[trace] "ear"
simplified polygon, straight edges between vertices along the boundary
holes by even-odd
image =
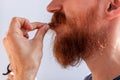
[[[107,19],[111,20],[115,18],[120,17],[120,0],[110,0],[110,1],[107,8],[106,12],[107,16]]]

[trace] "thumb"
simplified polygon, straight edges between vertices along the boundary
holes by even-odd
[[[43,41],[43,39],[45,35],[45,34],[48,30],[49,29],[49,25],[44,25],[43,27],[39,28],[34,38],[34,41],[39,42]]]

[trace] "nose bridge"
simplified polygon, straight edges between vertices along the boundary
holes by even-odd
[[[60,11],[62,9],[62,5],[60,1],[58,0],[54,0],[47,6],[47,10],[48,12],[52,12],[52,13]]]

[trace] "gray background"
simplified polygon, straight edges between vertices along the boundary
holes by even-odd
[[[6,77],[1,75],[4,72],[6,72],[6,67],[9,63],[9,60],[7,56],[4,48],[2,42],[2,40],[6,34],[12,17],[23,17],[28,19],[32,22],[38,21],[43,22],[49,22],[51,17],[51,14],[46,11],[46,7],[50,0],[0,0],[0,80],[6,80]],[[53,33],[52,31],[48,31],[48,32],[45,37],[44,42],[44,54],[40,68],[37,76],[38,80],[83,80],[84,77],[90,73],[90,72],[87,67],[85,63],[83,61],[80,65],[80,66],[75,67],[71,67],[67,69],[63,69],[55,60],[52,54],[52,42],[54,38]],[[33,32],[29,34],[31,35],[31,37],[32,39],[34,32]]]

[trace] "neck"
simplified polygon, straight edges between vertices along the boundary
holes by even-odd
[[[88,66],[92,73],[93,80],[112,80],[119,75],[120,75],[120,61],[119,63],[120,59],[120,57],[119,59],[120,55],[116,54],[117,55],[106,55],[108,57],[105,57],[105,55],[93,56],[94,57],[96,57],[96,60],[95,58],[90,60],[87,60],[86,62]]]
[[[109,38],[110,42],[109,40],[110,44],[109,42],[110,45],[102,51],[103,52],[98,51],[98,49],[91,51],[93,55],[92,55],[84,61],[87,63],[87,64],[89,68],[92,73],[92,80],[112,80],[118,76],[120,75],[120,40],[119,36],[120,34],[120,30],[119,32],[120,28],[118,27],[115,28],[114,26],[114,29],[111,29],[111,33],[109,37],[111,38]]]

